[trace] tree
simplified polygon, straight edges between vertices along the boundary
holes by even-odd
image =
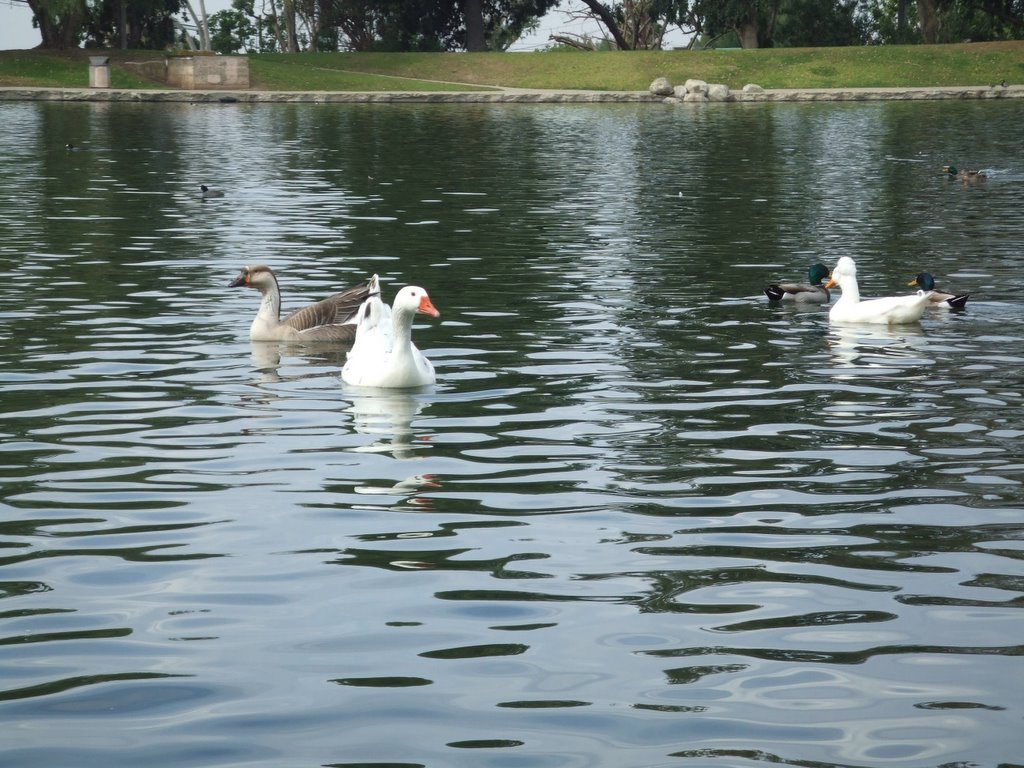
[[[645,50],[660,49],[669,26],[680,14],[680,8],[688,8],[686,0],[623,0],[619,3],[609,4],[596,0],[581,0],[588,10],[581,16],[595,21],[603,27],[617,50]],[[601,45],[586,38],[574,38],[559,35],[556,40],[575,47],[593,49]]]
[[[285,29],[285,52],[294,53],[299,50],[298,45],[296,22],[296,11],[295,0],[283,0],[283,14]]]
[[[933,44],[938,42],[939,22],[936,4],[936,0],[917,0],[917,5],[919,24],[923,42],[927,44]]]
[[[695,0],[694,12],[703,19],[703,27],[706,33],[714,37],[730,32],[735,32],[741,47],[745,49],[752,48],[769,47],[773,46],[774,32],[782,0]]]
[[[907,23],[905,0],[862,0],[862,8],[865,15],[870,15],[877,41],[885,43],[910,43],[914,42],[937,43],[1020,39],[1024,38],[1024,0],[915,0],[917,24]]]
[[[784,0],[781,6],[772,44],[780,47],[837,46],[861,45],[871,41],[867,18],[860,11],[857,0],[840,0],[825,2],[821,0]]]
[[[321,41],[327,40],[327,30],[338,30],[329,47],[352,50],[427,51],[462,50],[477,51],[505,49],[558,0],[375,0],[371,2],[356,0],[299,0],[299,17],[318,49],[323,49]],[[316,5],[316,12],[302,10]]]
[[[483,8],[481,0],[461,0],[461,7],[466,29],[465,47],[468,52],[479,52],[487,50],[484,28]]]
[[[483,21],[487,50],[502,51],[507,49],[526,31],[537,26],[541,18],[553,7],[558,4],[559,0],[488,0],[483,7]]]
[[[222,54],[232,54],[261,50],[258,26],[260,22],[255,16],[252,0],[233,0],[231,9],[217,12],[209,20],[212,50]]]
[[[181,11],[181,0],[102,0],[92,9],[85,27],[87,47],[115,47],[137,49],[162,49],[175,42],[174,15]]]
[[[81,39],[88,16],[88,11],[85,0],[26,0],[33,13],[33,25],[39,28],[42,40],[39,48],[60,49],[75,48]]]
[[[918,0],[918,5],[922,36],[925,42],[949,42],[1015,39],[1024,38],[1024,0],[976,0],[972,3],[961,0]],[[926,8],[922,15],[922,4]]]

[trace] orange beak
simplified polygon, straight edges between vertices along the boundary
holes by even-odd
[[[834,279],[830,277],[828,282],[826,283],[825,288],[828,289],[832,288],[838,285],[838,284]]]
[[[435,308],[430,299],[426,294],[421,297],[417,311],[420,313],[428,315],[436,318],[440,316],[439,311]]]

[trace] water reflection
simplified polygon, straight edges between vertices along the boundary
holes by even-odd
[[[304,375],[315,375],[317,370],[324,367],[339,368],[344,365],[349,344],[299,344],[284,342],[252,342],[250,347],[251,353],[251,364],[254,370],[259,372],[261,383],[276,383]],[[293,372],[283,376],[281,372],[283,361],[300,363]]]
[[[836,369],[832,374],[838,378],[856,378],[858,369],[873,377],[896,373],[915,366],[927,366],[935,362],[926,356],[928,340],[922,328],[916,324],[892,327],[864,325],[836,324],[830,326],[828,339]]]
[[[387,453],[398,459],[414,458],[425,450],[430,450],[430,433],[423,429],[414,429],[413,423],[425,407],[423,397],[399,391],[379,390],[365,391],[351,391],[346,394],[351,403],[344,411],[352,416],[352,425],[357,432],[374,437],[374,442],[357,446],[354,450],[361,452]]]
[[[0,131],[13,133],[0,160],[0,394],[3,405],[0,538],[0,711],[10,726],[3,757],[12,765],[507,765],[812,765],[1011,764],[1024,750],[1019,730],[1021,465],[1023,340],[1019,170],[1009,149],[1024,141],[1020,104],[877,104],[675,109],[644,106],[180,105],[0,104]],[[386,283],[425,285],[446,315],[416,338],[438,367],[439,385],[424,392],[354,391],[339,381],[345,348],[249,343],[252,297],[224,290],[225,277],[250,260],[280,266],[297,292],[314,298],[378,272]],[[866,295],[889,295],[925,268],[973,294],[966,312],[927,314],[917,327],[832,327],[825,308],[768,307],[760,290],[767,281],[843,255],[864,264]],[[975,166],[1001,168],[983,185],[948,184],[935,170],[968,155]],[[226,197],[202,203],[197,183],[216,183]]]
[[[420,491],[426,489],[433,489],[441,487],[436,475],[414,475],[387,486],[361,485],[354,487],[355,493],[381,495],[394,495],[406,497],[411,497]]]

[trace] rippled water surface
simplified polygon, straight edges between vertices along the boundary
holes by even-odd
[[[539,768],[697,766],[1006,766],[1024,763],[1024,566],[1024,277],[1024,102],[740,106],[321,106],[0,104],[0,175],[0,490],[0,766],[358,766]],[[415,338],[438,368],[438,384],[422,391],[353,391],[338,379],[345,349],[250,344],[256,294],[225,287],[245,262],[275,268],[290,308],[379,273],[389,297],[407,282],[427,287],[442,318],[416,323]],[[915,327],[830,328],[826,311],[768,307],[761,287],[844,255],[856,257],[866,296],[900,292],[921,269],[972,296],[965,312],[931,312]],[[937,173],[944,163],[990,169],[986,183],[964,186]],[[200,182],[226,190],[224,199],[199,200]]]

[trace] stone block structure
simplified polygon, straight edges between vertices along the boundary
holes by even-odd
[[[188,90],[235,90],[250,88],[249,65],[248,57],[242,56],[195,55],[193,56],[171,56],[166,59],[166,81],[168,86]]]

